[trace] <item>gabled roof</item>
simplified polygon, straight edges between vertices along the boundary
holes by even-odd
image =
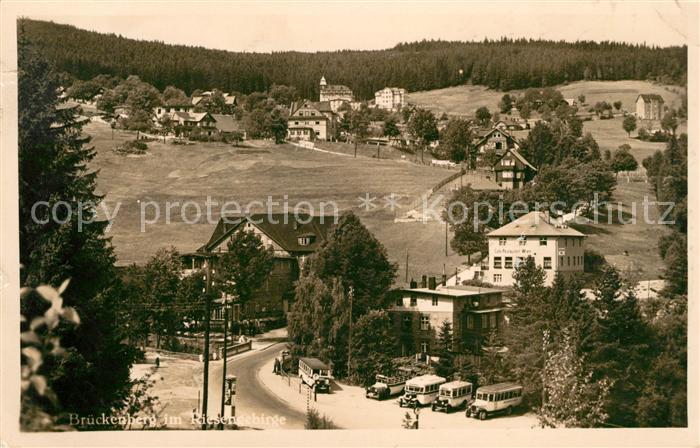
[[[202,121],[205,117],[209,116],[213,121],[213,117],[207,112],[193,112],[173,111],[173,117],[177,117],[181,118],[186,121],[198,122]]]
[[[309,100],[305,100],[299,103],[293,102],[290,108],[290,112],[288,120],[297,119],[301,117],[308,118],[308,116],[300,116],[294,115],[302,109],[307,108],[312,109],[321,114],[317,117],[325,119],[327,118],[324,114],[324,112],[329,113],[333,113],[331,106],[329,101],[318,102],[314,102]]]
[[[654,100],[662,102],[664,102],[663,98],[660,95],[656,94],[640,94],[637,99],[637,102],[640,97],[645,101],[643,102],[650,102]]]
[[[493,166],[496,166],[506,155],[510,153],[510,154],[524,165],[537,172],[537,169],[527,161],[523,155],[515,148],[508,148],[496,161]]]
[[[585,237],[584,234],[572,228],[558,222],[557,218],[550,218],[545,212],[538,211],[531,212],[499,228],[488,233],[487,237],[526,236],[558,236]]]
[[[230,215],[220,219],[209,241],[197,251],[211,251],[221,243],[224,239],[232,234],[241,224],[249,222],[257,228],[264,234],[279,245],[283,249],[290,253],[295,252],[310,253],[315,251],[326,240],[334,220],[332,216],[325,216],[322,223],[320,216],[311,216],[307,214],[297,214],[300,222],[296,222],[294,214],[290,213],[259,213],[247,215]],[[316,239],[306,246],[299,245],[298,237],[314,235]]]
[[[487,132],[483,136],[476,144],[477,147],[481,145],[487,141],[491,134],[497,131],[502,133],[506,139],[514,144],[514,146],[519,147],[517,141],[506,131],[497,127],[493,127]]]
[[[241,131],[243,130],[243,126],[240,120],[236,120],[235,116],[231,115],[219,114],[210,114],[215,121],[216,121],[215,126],[218,129],[223,132],[230,132]]]

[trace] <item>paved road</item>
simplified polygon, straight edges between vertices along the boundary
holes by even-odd
[[[227,374],[232,373],[237,376],[237,387],[235,399],[236,407],[236,416],[240,426],[249,429],[303,429],[305,418],[304,414],[296,410],[270,392],[257,378],[257,372],[261,366],[279,354],[284,345],[276,344],[261,350],[254,350],[240,355],[229,360],[227,366]],[[209,384],[209,415],[216,417],[220,412],[222,366],[218,363],[210,367]],[[280,424],[283,416],[285,422]]]

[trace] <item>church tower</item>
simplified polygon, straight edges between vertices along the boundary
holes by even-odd
[[[324,76],[322,76],[322,78],[320,80],[320,85],[321,87],[325,87],[327,84],[327,83]]]

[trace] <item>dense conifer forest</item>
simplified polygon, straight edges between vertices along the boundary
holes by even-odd
[[[318,92],[318,81],[323,74],[331,84],[345,84],[352,88],[358,99],[371,99],[375,91],[386,86],[398,86],[413,91],[436,89],[468,83],[504,90],[549,86],[579,80],[610,80],[633,79],[685,84],[687,68],[687,50],[686,46],[661,48],[612,42],[577,42],[573,43],[522,39],[485,40],[478,42],[425,41],[399,44],[390,49],[369,51],[350,50],[308,53],[290,51],[269,53],[233,52],[131,39],[112,34],[102,34],[51,22],[21,19],[18,28],[34,44],[40,47],[47,58],[54,62],[58,70],[82,80],[90,79],[99,74],[109,74],[124,77],[134,74],[161,90],[170,85],[177,86],[189,94],[196,89],[208,90],[214,88],[243,93],[267,90],[273,83],[294,86],[303,97],[315,97]]]

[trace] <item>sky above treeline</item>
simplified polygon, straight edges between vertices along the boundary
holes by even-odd
[[[429,39],[469,41],[506,37],[574,41],[578,40],[617,41],[663,46],[688,44],[688,21],[694,16],[689,12],[694,5],[669,1],[656,2],[583,1],[525,2],[457,3],[441,2],[427,3],[346,2],[330,3],[313,2],[251,3],[90,3],[62,4],[53,11],[48,6],[29,8],[23,15],[30,18],[74,25],[80,28],[132,38],[234,51],[263,52],[296,50],[305,52],[348,49],[382,49],[392,47],[398,43]]]

